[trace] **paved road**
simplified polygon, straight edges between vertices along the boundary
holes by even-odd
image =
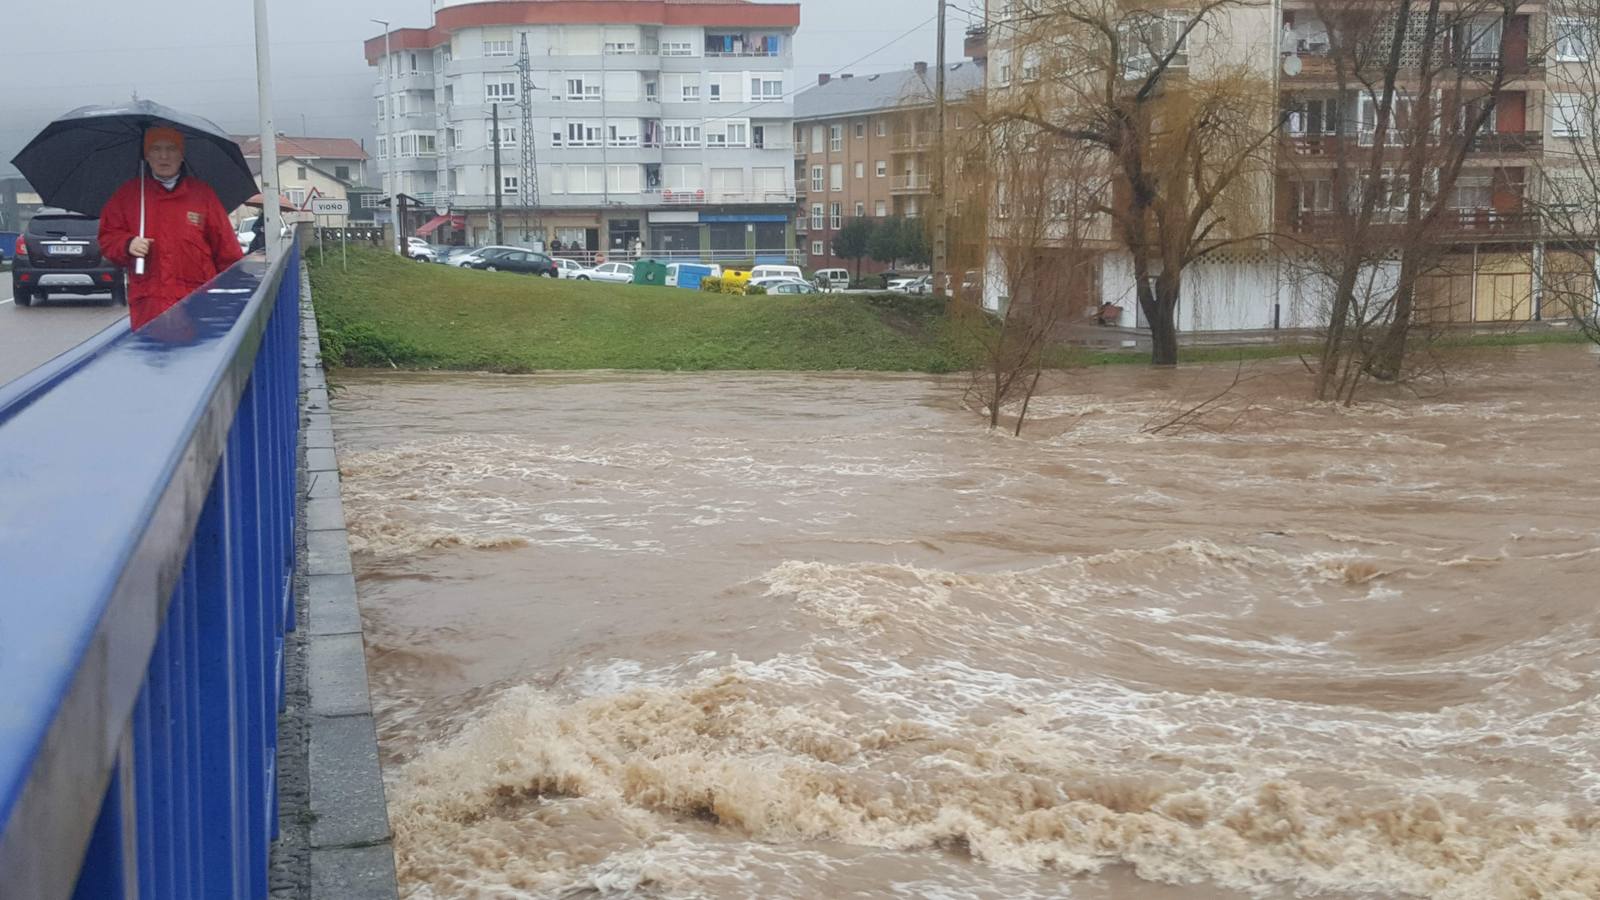
[[[0,272],[0,384],[6,383],[79,343],[126,315],[126,308],[111,301],[109,296],[80,298],[62,294],[42,303],[36,300],[31,308],[20,308],[13,302],[10,272]]]

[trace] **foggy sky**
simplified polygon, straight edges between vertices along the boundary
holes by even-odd
[[[207,117],[235,134],[257,132],[252,4],[243,0],[146,0],[142,5],[110,0],[81,0],[65,16],[55,3],[7,1],[0,10],[0,175],[14,173],[9,161],[49,120],[75,107],[125,102],[132,94]],[[361,41],[382,32],[369,18],[387,18],[397,27],[420,27],[430,23],[429,0],[270,0],[276,124],[278,132],[365,139],[370,153],[375,133],[372,94],[377,73],[364,63]],[[906,67],[916,60],[934,60],[936,0],[800,0],[802,23],[796,46],[796,75],[800,85],[814,84],[820,71],[836,72],[926,20],[922,28],[845,71],[867,73]],[[949,52],[958,60],[970,9],[981,8],[981,0],[956,0],[950,11]],[[151,12],[143,20],[133,17],[140,9]]]

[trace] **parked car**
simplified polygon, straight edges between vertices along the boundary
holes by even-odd
[[[487,271],[502,271],[559,278],[560,270],[555,260],[544,254],[526,250],[513,249],[505,252],[499,252],[471,264],[471,268]]]
[[[443,248],[436,261],[442,264],[449,265],[456,265],[455,261],[462,257],[475,252],[474,248],[459,246],[450,246],[452,247]]]
[[[762,285],[769,295],[808,295],[821,293],[820,289],[809,283],[801,280],[785,279],[783,280],[770,281]]]
[[[406,251],[407,256],[411,259],[424,262],[438,262],[438,251],[430,245],[424,243],[422,244],[408,244]]]
[[[904,292],[909,294],[920,295],[931,294],[933,289],[933,277],[930,275],[925,275],[913,280],[904,287]]]
[[[577,279],[580,274],[587,270],[578,261],[568,258],[558,257],[553,259],[558,267],[561,278],[568,279]]]
[[[909,287],[913,282],[917,281],[917,277],[905,277],[904,276],[891,279],[886,279],[886,289],[893,292],[905,293]]]
[[[805,281],[801,267],[789,265],[758,265],[751,270],[751,283],[766,279],[786,278],[794,280]]]
[[[848,289],[851,279],[847,269],[837,268],[818,270],[813,277],[814,282],[822,291],[835,291]]]
[[[24,307],[58,293],[81,295],[109,293],[115,302],[126,304],[126,283],[123,271],[102,256],[98,240],[98,219],[72,213],[37,214],[29,223],[25,232],[16,241],[12,277],[13,297],[17,306]]]
[[[584,270],[576,276],[577,280],[627,284],[633,282],[633,265],[628,263],[617,263],[613,262],[601,264],[591,269]]]
[[[254,216],[243,219],[236,233],[240,246],[241,251],[248,252],[251,245],[254,241],[254,229],[259,216]],[[280,237],[286,238],[291,234],[292,228],[287,222],[280,224]]]
[[[467,253],[456,257],[448,263],[459,268],[474,267],[474,264],[483,260],[502,253],[515,251],[522,252],[524,248],[500,245],[473,249]]]

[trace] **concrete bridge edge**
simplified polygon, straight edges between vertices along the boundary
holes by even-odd
[[[301,266],[301,460],[297,498],[301,526],[296,570],[297,626],[286,646],[287,702],[280,724],[279,766],[280,840],[275,846],[270,891],[275,900],[393,900],[398,896],[391,836],[367,678],[362,628],[344,518],[329,396],[307,271]]]

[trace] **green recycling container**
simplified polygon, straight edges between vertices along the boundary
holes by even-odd
[[[633,284],[639,285],[664,286],[667,273],[667,265],[652,259],[639,259],[633,263]]]

